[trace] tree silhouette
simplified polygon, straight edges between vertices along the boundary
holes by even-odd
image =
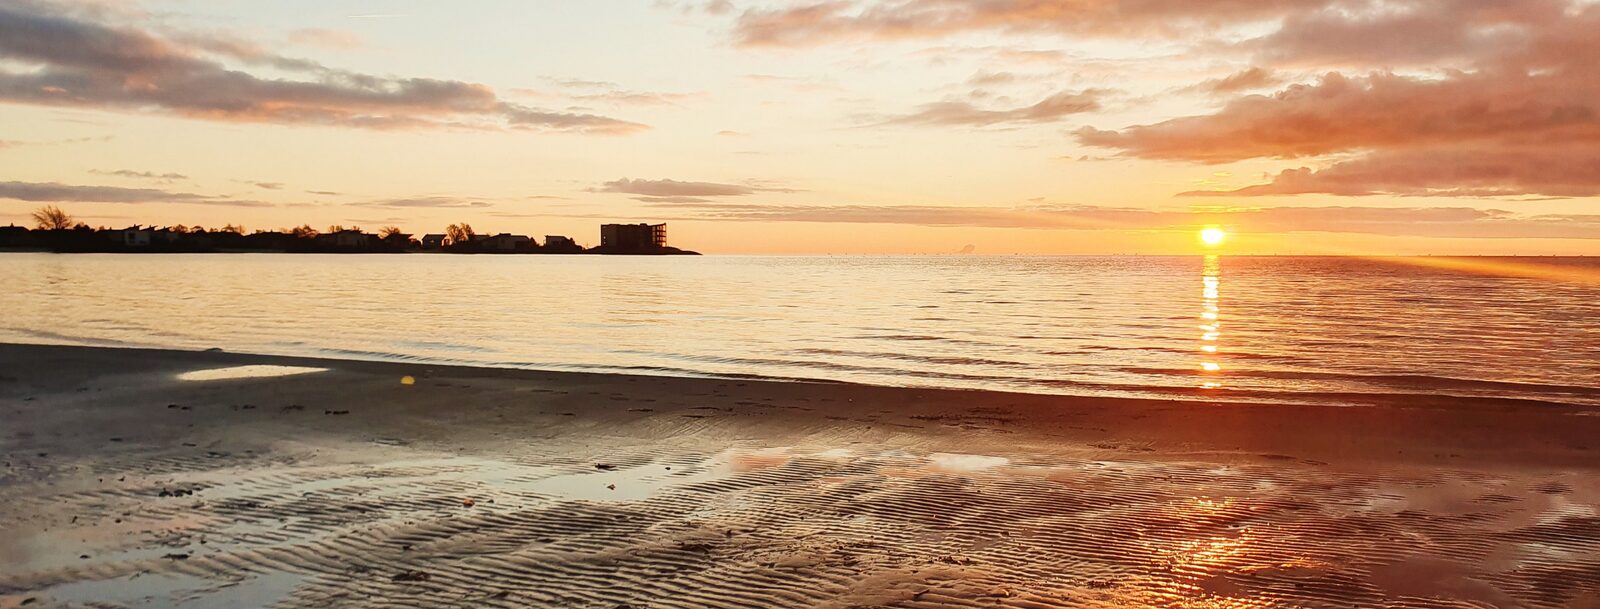
[[[74,224],[74,218],[58,207],[52,205],[38,208],[31,215],[38,228],[42,230],[63,230],[71,228]]]
[[[244,226],[239,225],[228,224],[218,230],[222,232],[230,232],[243,235],[246,232]]]
[[[400,235],[404,234],[400,228],[396,226],[385,226],[379,230],[378,234],[381,239],[387,240],[392,238],[396,238]]]
[[[308,239],[315,238],[320,233],[308,225],[301,225],[301,226],[291,229],[290,234],[296,238],[303,239]]]
[[[471,226],[465,223],[459,224],[452,224],[446,227],[446,236],[448,241],[453,244],[470,242],[475,235]]]

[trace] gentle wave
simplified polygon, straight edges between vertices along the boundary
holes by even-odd
[[[1134,397],[1357,403],[1394,396],[1548,401],[1600,405],[1600,286],[1436,270],[1399,259],[1134,257],[887,257],[883,258],[709,257],[693,260],[413,256],[150,256],[11,254],[0,265],[1,341],[205,349],[458,365],[745,378],[758,377]],[[1600,272],[1598,259],[1519,260],[1577,274]],[[127,277],[160,278],[159,288],[127,290]]]

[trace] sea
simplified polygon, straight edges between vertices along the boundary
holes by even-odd
[[[1202,401],[1363,404],[1397,400],[1449,405],[1513,400],[1600,407],[1600,258],[1362,258],[1340,257],[744,256],[669,257],[480,255],[92,254],[0,253],[0,342],[189,349],[473,366],[709,377],[803,379],[883,385]]]

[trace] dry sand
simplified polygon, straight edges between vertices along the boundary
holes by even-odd
[[[206,353],[0,345],[0,506],[0,607],[1032,607],[1600,607],[1600,418],[1595,411],[1550,404],[1442,399],[1343,407],[1123,400],[820,384],[514,371]],[[273,378],[196,380],[183,373],[245,365],[314,366],[328,371]]]

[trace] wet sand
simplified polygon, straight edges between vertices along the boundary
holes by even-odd
[[[1336,407],[1108,399],[800,383],[539,372],[186,352],[0,345],[0,506],[0,607],[1130,607],[1600,607],[1600,411],[1552,404],[1439,398]],[[229,379],[193,372],[248,365],[327,368],[293,376]]]

